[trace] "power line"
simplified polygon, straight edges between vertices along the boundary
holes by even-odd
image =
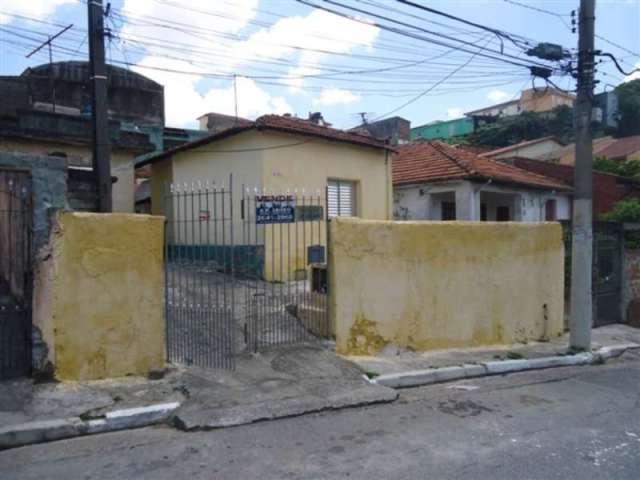
[[[433,90],[438,86],[450,78],[466,66],[479,54],[482,49],[479,49],[476,53],[469,57],[467,61],[452,71],[440,80],[425,90],[415,97],[396,108],[376,118],[372,121],[376,121],[393,114],[411,104],[417,101],[426,95]]]
[[[452,45],[442,41],[426,37],[373,21],[366,21],[358,17],[352,16],[339,11],[315,4],[307,0],[295,0],[299,3],[329,12],[334,14],[363,24],[370,25],[405,36],[438,45],[452,47]],[[409,27],[413,29],[421,30],[433,36],[448,38],[454,41],[469,45],[474,48],[476,45],[450,37],[438,32],[431,32],[427,30],[395,20],[358,9],[340,4],[330,0],[323,0],[326,2],[366,14],[380,18]],[[479,53],[478,55],[507,63],[521,67],[529,68],[530,64],[521,63],[505,58],[498,57],[484,53]],[[486,50],[499,55],[508,56],[521,62],[523,60],[514,56],[500,53],[490,49]],[[457,50],[469,53],[474,53],[474,52],[457,45]],[[532,63],[544,68],[548,68],[546,64],[541,64],[533,61]]]

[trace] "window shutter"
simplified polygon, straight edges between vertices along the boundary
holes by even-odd
[[[332,180],[328,182],[327,195],[327,205],[329,217],[342,216],[355,216],[355,182]]]
[[[327,208],[329,217],[334,217],[339,216],[339,200],[338,202],[339,195],[338,182],[334,181],[329,181],[327,191]]]

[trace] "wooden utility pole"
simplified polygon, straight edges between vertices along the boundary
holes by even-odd
[[[579,15],[579,41],[577,85],[577,97],[575,107],[575,168],[572,237],[571,300],[570,333],[570,347],[577,350],[591,350],[591,329],[593,320],[592,279],[593,230],[592,225],[592,168],[593,160],[591,123],[594,83],[594,42],[595,0],[581,0]]]
[[[88,9],[89,63],[90,79],[92,86],[92,122],[93,144],[93,168],[98,190],[99,212],[112,212],[111,176],[107,94],[107,71],[105,61],[104,34],[104,14],[102,0],[88,0]]]

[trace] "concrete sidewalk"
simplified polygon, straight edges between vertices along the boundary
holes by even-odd
[[[407,372],[420,371],[466,365],[474,365],[499,360],[540,359],[550,357],[565,356],[567,353],[568,333],[549,342],[533,342],[526,344],[502,345],[483,347],[456,349],[437,350],[426,352],[414,352],[398,348],[392,345],[387,346],[376,357],[354,356],[344,357],[360,365],[371,377],[400,374]],[[593,329],[592,334],[592,342],[593,350],[616,345],[640,344],[640,330],[626,325],[616,324]]]
[[[101,381],[36,384],[29,380],[0,382],[0,449],[84,435],[164,423],[172,424],[184,430],[200,430],[239,425],[262,420],[299,415],[312,412],[392,401],[398,397],[395,390],[368,382],[359,367],[318,346],[304,345],[278,348],[264,353],[237,357],[236,371],[182,367],[170,369],[162,379],[128,378]]]

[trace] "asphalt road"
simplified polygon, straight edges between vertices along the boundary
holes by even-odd
[[[330,412],[209,432],[183,433],[167,428],[152,428],[81,438],[0,452],[0,476],[1,480],[26,479],[191,479],[326,479],[339,478],[362,479],[639,479],[640,475],[640,353],[627,353],[622,359],[600,366],[555,369],[405,390],[398,401],[392,404]]]

